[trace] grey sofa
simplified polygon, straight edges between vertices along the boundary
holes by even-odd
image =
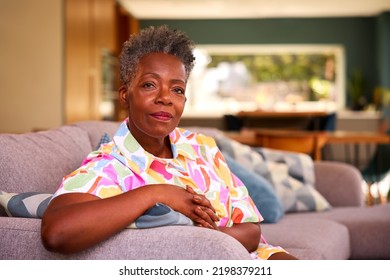
[[[280,245],[301,259],[390,259],[390,204],[368,207],[363,206],[360,173],[353,167],[346,164],[330,162],[315,162],[316,188],[333,206],[332,210],[319,213],[310,212],[306,213],[287,214],[283,219],[273,224],[262,224],[263,233],[271,244]],[[0,206],[0,259],[189,259],[251,259],[247,251],[233,238],[217,231],[189,226],[171,226],[149,229],[126,229],[115,236],[84,252],[70,255],[65,255],[48,252],[41,244],[40,233],[40,218],[8,217],[4,209]],[[46,131],[18,135],[12,134],[0,134],[0,191],[12,193],[36,192],[53,193],[60,183],[62,177],[78,167],[86,155],[97,146],[104,132],[113,135],[119,123],[104,121],[91,121],[78,123]]]

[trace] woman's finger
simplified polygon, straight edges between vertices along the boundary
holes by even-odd
[[[186,190],[190,193],[195,195],[196,194],[197,194],[193,189],[191,186],[187,185],[186,186]]]
[[[190,193],[194,195],[193,199],[195,203],[196,203],[202,206],[210,208],[214,213],[215,211],[215,210],[211,203],[204,195],[198,194],[194,191],[192,187],[188,185],[186,185],[186,190]]]
[[[196,194],[197,195],[194,195],[193,199],[195,203],[200,205],[201,206],[206,207],[210,209],[214,212],[215,212],[215,210],[211,203],[205,196]]]
[[[208,208],[204,208],[203,210],[214,222],[218,222],[220,220],[218,216],[215,212]]]
[[[203,222],[199,220],[201,222],[197,222],[203,225],[205,225],[209,228],[217,229],[217,226],[213,220],[211,218],[202,208],[202,207],[199,206],[195,208],[195,212],[201,220],[205,221]]]

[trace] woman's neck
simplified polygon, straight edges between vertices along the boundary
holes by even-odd
[[[167,136],[162,142],[156,141],[155,144],[142,146],[144,145],[141,144],[141,145],[145,150],[156,157],[163,158],[173,158],[173,155],[170,142],[169,136]]]
[[[153,155],[156,157],[163,158],[173,158],[173,154],[171,149],[171,145],[169,135],[159,138],[161,137],[153,137],[139,131],[140,130],[134,129],[135,130],[130,129],[130,125],[131,124],[127,123],[127,126],[130,132],[134,138],[141,146],[144,150]]]

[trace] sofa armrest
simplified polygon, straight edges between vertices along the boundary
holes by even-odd
[[[186,260],[199,260],[214,259],[219,260],[250,259],[250,255],[246,249],[237,240],[230,236],[221,232],[213,230],[192,226],[167,226],[149,229],[126,229],[117,235],[102,243],[90,251],[79,253],[75,258],[86,259],[94,258],[103,259],[137,259]]]
[[[315,187],[328,201],[333,207],[344,206],[363,206],[364,204],[362,188],[362,177],[360,171],[355,167],[346,163],[326,161],[316,161],[314,165],[315,173]]]
[[[152,260],[177,260],[181,259],[190,260],[205,260],[209,259],[222,260],[250,259],[250,255],[247,251],[237,240],[230,236],[221,232],[213,230],[192,226],[171,226],[148,229],[126,229],[114,236],[92,248],[79,253],[66,255],[49,252],[42,246],[40,231],[41,219],[16,218],[10,217],[0,217],[0,259],[5,260],[38,260],[42,259],[99,260],[143,260],[147,259]]]

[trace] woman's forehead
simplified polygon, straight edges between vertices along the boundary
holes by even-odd
[[[163,53],[151,53],[141,58],[138,64],[137,71],[137,76],[142,75],[156,73],[167,75],[175,76],[178,78],[185,80],[186,76],[185,66],[179,59],[172,55]]]

